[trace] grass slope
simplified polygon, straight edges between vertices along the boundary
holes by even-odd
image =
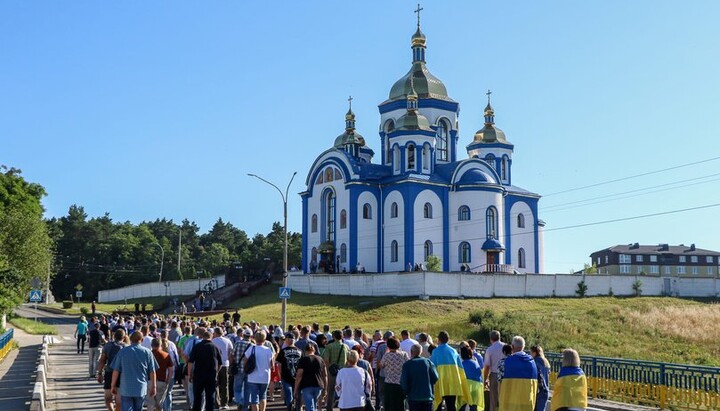
[[[505,298],[485,299],[433,299],[426,301],[404,298],[384,298],[313,295],[293,292],[288,305],[288,322],[293,324],[328,323],[334,329],[348,325],[361,327],[367,331],[393,329],[396,333],[405,328],[413,332],[427,331],[434,336],[441,330],[447,330],[453,340],[473,338],[486,345],[489,329],[501,330],[505,339],[516,334],[523,335],[529,344],[542,344],[547,351],[558,351],[567,347],[577,348],[581,354],[682,363],[720,366],[720,326],[720,304],[665,297],[615,298],[611,297],[578,298],[512,299]],[[243,321],[257,320],[264,324],[279,324],[281,307],[276,286],[259,289],[253,296],[236,300],[231,306],[240,308]]]
[[[9,320],[14,326],[23,330],[29,334],[38,335],[43,335],[47,334],[54,335],[58,334],[58,331],[56,327],[51,325],[45,324],[41,322],[30,319],[18,317],[16,317]]]

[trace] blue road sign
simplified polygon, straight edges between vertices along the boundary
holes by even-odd
[[[35,303],[43,301],[42,300],[42,294],[41,290],[31,290],[29,300],[31,302],[35,302]]]
[[[291,296],[291,289],[288,287],[280,287],[279,290],[279,298],[284,299],[289,299]]]

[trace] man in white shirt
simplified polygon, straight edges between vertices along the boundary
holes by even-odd
[[[217,383],[216,394],[220,401],[220,409],[227,409],[228,403],[228,376],[229,360],[233,352],[233,343],[227,338],[223,336],[222,328],[217,327],[214,329],[212,342],[218,349],[220,351],[222,362],[217,379]]]
[[[490,339],[491,345],[487,348],[484,359],[483,378],[486,386],[489,390],[489,411],[497,411],[498,407],[499,394],[498,379],[498,365],[503,356],[502,349],[504,344],[501,340],[500,331],[494,330],[490,332]]]
[[[410,351],[412,346],[419,343],[415,340],[409,337],[409,333],[408,330],[402,330],[401,333],[401,337],[402,341],[400,343],[400,349],[405,352],[410,356]]]
[[[359,344],[353,339],[353,331],[351,328],[347,328],[343,330],[343,343],[351,350],[354,346]]]
[[[146,324],[141,327],[141,331],[144,337],[141,343],[142,346],[150,350],[152,350],[152,341],[154,337],[150,335],[149,328]]]

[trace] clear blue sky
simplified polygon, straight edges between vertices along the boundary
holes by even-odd
[[[138,222],[162,217],[195,220],[205,232],[219,216],[252,234],[269,231],[272,222],[283,219],[280,198],[276,191],[245,175],[251,171],[284,186],[294,170],[299,173],[290,190],[290,230],[301,230],[301,192],[309,165],[343,130],[347,96],[353,94],[359,130],[377,153],[379,148],[377,104],[386,99],[390,88],[411,66],[410,37],[415,29],[414,2],[170,2],[8,1],[0,3],[0,163],[21,168],[27,178],[47,187],[46,216],[63,216],[73,202],[83,206],[92,217],[108,212],[116,220]],[[481,126],[486,89],[492,89],[497,124],[515,145],[513,176],[516,185],[545,195],[564,190],[720,156],[720,1],[555,1],[549,2],[425,1],[421,24],[428,38],[427,65],[445,83],[452,98],[461,103],[460,147],[464,147]],[[720,159],[649,176],[543,198],[540,217],[547,222],[547,229],[716,203],[720,203],[718,176],[663,187],[670,190],[579,207],[575,202],[720,173]],[[592,251],[620,243],[696,243],[698,247],[719,250],[720,207],[704,210],[547,233],[544,246],[547,272],[564,272],[581,268]]]

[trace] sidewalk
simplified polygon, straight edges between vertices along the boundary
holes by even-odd
[[[26,410],[29,406],[36,377],[36,372],[39,355],[39,350],[42,343],[42,336],[28,334],[19,329],[14,328],[14,340],[19,344],[20,348],[9,352],[7,356],[0,363],[0,410]]]

